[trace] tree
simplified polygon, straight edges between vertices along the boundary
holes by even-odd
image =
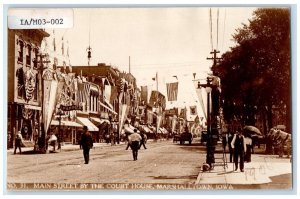
[[[248,25],[243,24],[233,36],[233,40],[238,44],[222,55],[222,61],[212,68],[214,75],[221,77],[222,87],[222,96],[224,100],[224,113],[225,119],[229,122],[235,116],[240,118],[244,124],[255,125],[255,115],[260,114],[266,118],[265,130],[273,126],[272,118],[273,116],[272,112],[274,107],[281,108],[286,107],[286,125],[289,130],[290,128],[291,79],[290,74],[290,10],[282,8],[269,9],[269,7],[255,10],[253,16]]]

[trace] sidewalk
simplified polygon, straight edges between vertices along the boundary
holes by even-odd
[[[60,150],[57,150],[57,144],[56,147],[56,151],[57,153],[61,152],[72,151],[81,150],[79,145],[67,144],[63,144],[65,145],[62,145]],[[96,149],[94,148],[112,147],[118,146],[125,145],[128,143],[126,142],[120,142],[120,144],[116,144],[112,146],[111,145],[109,142],[107,145],[106,141],[105,143],[93,143],[93,148]],[[35,154],[33,145],[32,147],[21,147],[22,153],[31,154]],[[7,155],[12,154],[14,153],[14,149],[12,148],[7,150]],[[49,153],[49,151],[52,151],[52,146],[49,146],[48,149],[47,153]],[[147,142],[154,142],[154,140],[147,140]],[[17,148],[16,154],[19,154],[19,150]]]
[[[239,185],[255,185],[268,183],[272,182],[271,177],[278,176],[292,173],[292,165],[289,158],[279,158],[278,155],[272,155],[252,154],[252,162],[244,164],[244,172],[240,172],[240,170],[234,171],[234,163],[227,162],[227,169],[222,166],[216,166],[213,170],[204,172],[202,171],[200,172],[196,181],[196,184],[216,184]],[[291,179],[288,179],[278,182],[282,184],[282,187],[288,187],[292,188],[291,185],[292,184]]]
[[[81,150],[79,145],[67,144],[65,144],[60,147],[62,148],[58,150],[56,145],[56,152],[61,152],[72,151]],[[117,144],[113,146],[111,146],[110,142],[109,144],[105,143],[93,143],[94,147],[93,145],[94,150],[95,148],[112,147],[121,145],[125,145],[125,142],[120,142],[120,144]],[[22,153],[30,153],[34,154],[34,148],[32,147],[21,147]],[[7,152],[8,155],[14,153],[14,149],[8,149]],[[52,146],[49,146],[47,153],[49,153],[49,151],[52,151]],[[17,154],[19,154],[19,150],[17,148]]]

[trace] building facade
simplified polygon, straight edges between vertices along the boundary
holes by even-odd
[[[42,41],[44,38],[49,36],[49,34],[43,30],[38,29],[32,30],[10,30],[9,28],[8,33],[8,107],[8,117],[7,128],[8,132],[7,141],[7,147],[12,148],[14,139],[17,131],[21,131],[23,137],[25,141],[33,142],[37,137],[40,131],[41,113],[41,88],[42,84],[41,65],[39,62],[40,58],[40,50]]]

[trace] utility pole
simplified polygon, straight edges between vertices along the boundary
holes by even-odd
[[[222,59],[223,58],[218,58],[217,55],[217,53],[220,53],[220,51],[217,51],[215,48],[214,51],[210,52],[210,54],[213,54],[213,57],[207,58],[207,60],[213,60],[213,67],[216,66],[217,61]]]
[[[129,55],[129,73],[131,73],[131,64],[130,61],[131,63],[130,57]]]

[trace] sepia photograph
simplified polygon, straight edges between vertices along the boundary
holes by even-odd
[[[270,190],[292,192],[294,185],[293,168],[294,154],[293,141],[296,131],[292,124],[292,34],[292,6],[174,6],[65,7],[7,7],[6,43],[7,77],[7,109],[4,136],[6,143],[4,151],[6,156],[5,169],[5,188],[7,193],[58,192],[70,191],[79,192],[110,192],[122,191],[133,193],[141,191],[147,194],[153,191],[162,193],[183,191],[203,194],[216,191],[249,190],[259,192]]]

